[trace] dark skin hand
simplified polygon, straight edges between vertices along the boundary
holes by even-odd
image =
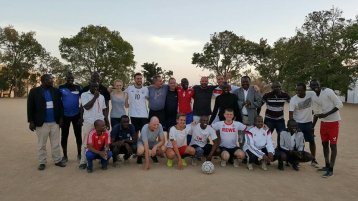
[[[36,130],[36,126],[34,122],[30,122],[29,127],[29,128],[31,131],[35,131]]]

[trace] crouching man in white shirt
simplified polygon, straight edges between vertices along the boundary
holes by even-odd
[[[243,149],[246,153],[247,159],[247,166],[249,170],[253,170],[252,163],[261,164],[262,169],[266,171],[267,169],[266,163],[274,161],[274,155],[275,151],[273,146],[271,133],[268,128],[264,128],[264,125],[262,116],[257,116],[255,119],[255,126],[248,128],[245,134],[245,143]]]

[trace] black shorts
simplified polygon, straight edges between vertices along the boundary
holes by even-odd
[[[131,121],[131,124],[135,127],[135,131],[137,132],[141,130],[144,125],[148,123],[148,118],[142,118],[134,117],[130,117]]]
[[[208,156],[210,154],[212,147],[212,145],[211,144],[207,144],[203,147],[201,147],[197,145],[191,145],[191,148],[192,146],[195,150],[196,149],[200,147],[202,150],[203,148],[204,154],[204,156]]]
[[[240,148],[238,147],[230,148],[220,147],[220,155],[223,151],[227,151],[230,155],[230,157],[233,157],[235,152]]]

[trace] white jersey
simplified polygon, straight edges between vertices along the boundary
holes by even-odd
[[[306,94],[304,98],[301,98],[296,95],[292,97],[289,106],[289,111],[293,111],[293,118],[296,122],[301,123],[305,123],[312,122],[313,120],[313,116],[312,112],[315,106],[315,99],[316,95],[315,92],[311,91],[306,91]]]
[[[319,111],[314,113],[319,113],[317,114],[323,113],[323,114],[328,112],[332,110],[332,109],[336,107],[336,108],[340,109],[343,107],[343,103],[342,102],[337,96],[332,89],[326,88],[322,88],[319,96],[316,95],[316,102],[318,107],[317,111]],[[321,121],[326,122],[331,122],[340,121],[341,119],[341,117],[339,111],[336,111],[336,112],[326,117],[321,119]]]
[[[197,145],[201,147],[204,147],[207,143],[209,137],[213,140],[217,139],[217,136],[215,131],[212,127],[208,125],[205,129],[200,128],[200,124],[198,124],[192,127],[192,138],[190,143],[190,147],[192,145]]]
[[[169,140],[166,147],[173,148],[172,142],[171,141],[175,140],[178,148],[182,147],[183,146],[187,145],[187,135],[191,134],[191,124],[187,125],[185,129],[181,130],[179,130],[175,127],[177,126],[172,126],[169,131]]]
[[[238,131],[244,131],[246,130],[246,126],[243,124],[237,121],[232,121],[234,122],[229,125],[224,122],[225,121],[222,121],[212,124],[213,129],[220,132],[220,136],[221,140],[220,147],[230,148],[234,148],[238,146],[237,145],[239,139],[238,135]]]
[[[99,119],[104,120],[103,110],[106,108],[105,100],[103,96],[100,94],[93,105],[93,107],[88,110],[87,111],[84,107],[83,116],[84,123],[85,122],[91,124],[92,124],[97,120]],[[82,93],[80,100],[80,101],[83,107],[85,105],[93,99],[94,95],[89,91]]]
[[[123,92],[126,92],[128,95],[128,100],[129,108],[128,112],[130,117],[143,118],[148,118],[147,99],[149,94],[148,89],[147,87],[136,88],[135,86],[131,85]]]
[[[245,144],[243,148],[243,150],[246,152],[248,149],[251,153],[255,154],[260,160],[266,154],[260,150],[264,148],[266,148],[267,152],[275,154],[274,153],[274,147],[273,145],[271,131],[270,133],[269,129],[259,128],[255,126],[247,129],[245,133]]]

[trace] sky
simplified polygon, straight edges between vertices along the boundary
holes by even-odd
[[[352,0],[279,0],[263,1],[253,0],[249,1],[237,0],[183,0],[179,1],[161,0],[65,0],[58,1],[50,0],[38,0],[24,1],[14,0],[8,1],[0,0],[0,27],[11,25],[16,29],[23,32],[35,31],[37,40],[54,56],[61,58],[58,48],[60,38],[75,36],[81,28],[90,24],[106,26],[111,30],[119,31],[122,37],[133,46],[134,50],[137,71],[141,70],[140,65],[146,62],[155,62],[164,69],[174,71],[174,77],[178,80],[185,77],[189,79],[190,84],[198,84],[201,76],[209,75],[209,71],[204,71],[190,63],[194,52],[201,52],[204,46],[210,39],[210,34],[227,30],[232,31],[236,34],[257,43],[261,37],[267,39],[269,44],[272,44],[281,37],[290,37],[295,34],[295,30],[302,25],[307,15],[313,11],[328,10],[334,7],[341,9],[345,18],[354,18],[358,13],[358,0]]]

